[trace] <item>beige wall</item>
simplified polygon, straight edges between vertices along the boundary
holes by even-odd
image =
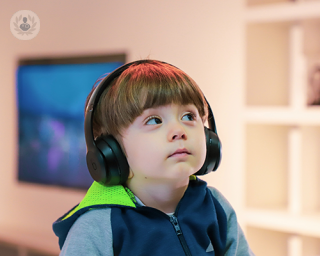
[[[242,163],[240,157],[238,143],[241,134],[238,111],[242,107],[243,61],[243,45],[242,0],[236,0],[154,0],[150,1],[144,0],[97,0],[61,1],[53,0],[39,1],[31,0],[23,1],[13,0],[0,3],[0,163],[0,228],[4,225],[14,228],[25,229],[48,237],[52,236],[51,225],[54,220],[81,200],[83,192],[58,188],[18,183],[16,179],[17,155],[17,119],[15,96],[15,74],[17,59],[21,57],[52,56],[99,53],[127,52],[129,61],[147,57],[172,63],[185,71],[195,79],[204,92],[215,114],[219,135],[223,144],[223,160],[218,172],[206,176],[206,181],[220,189],[236,208],[240,207],[238,182],[241,177],[237,169]],[[20,41],[13,36],[9,29],[10,18],[16,12],[23,9],[33,11],[40,17],[41,29],[36,38],[28,41]]]

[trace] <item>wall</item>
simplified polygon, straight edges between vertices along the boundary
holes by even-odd
[[[20,57],[53,56],[123,52],[127,52],[129,61],[147,57],[172,63],[188,73],[202,88],[215,114],[219,135],[223,144],[223,161],[218,171],[204,177],[208,182],[221,190],[239,212],[241,217],[241,197],[239,181],[243,178],[237,169],[242,162],[239,152],[238,142],[241,136],[238,111],[242,106],[241,97],[242,93],[241,88],[243,81],[243,45],[242,1],[236,0],[184,0],[156,0],[152,1],[142,0],[111,0],[107,1],[97,0],[60,1],[52,0],[41,1],[31,0],[25,1],[14,0],[0,2],[0,121],[0,168],[1,172],[0,185],[0,227],[6,226],[13,230],[24,230],[54,240],[50,225],[54,220],[81,200],[84,193],[66,189],[26,184],[20,184],[16,181],[17,119],[15,96],[15,73],[17,61]],[[23,9],[33,11],[40,17],[41,29],[36,38],[26,41],[16,39],[9,30],[10,17],[16,12]]]

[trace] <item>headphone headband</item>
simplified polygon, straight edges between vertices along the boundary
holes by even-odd
[[[121,75],[123,71],[124,71],[132,65],[136,63],[137,62],[132,62],[124,65],[118,68],[117,69],[110,73],[104,78],[102,80],[96,87],[91,96],[88,102],[85,112],[86,112],[85,117],[84,125],[85,133],[86,144],[88,149],[93,148],[96,146],[95,144],[92,126],[93,120],[93,116],[95,108],[104,90],[109,86],[110,86],[113,80]]]

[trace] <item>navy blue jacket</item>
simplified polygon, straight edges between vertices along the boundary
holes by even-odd
[[[192,255],[253,255],[237,221],[235,212],[223,196],[215,188],[209,188],[203,180],[190,180],[189,185],[174,214],[170,216],[156,209],[139,205],[130,190],[121,186],[106,188],[97,183],[92,185],[83,201],[79,205],[57,220],[53,225],[53,230],[59,238],[59,244],[62,250],[60,255],[76,256],[83,255],[133,255],[137,256],[150,255],[156,256],[171,255],[179,256]]]

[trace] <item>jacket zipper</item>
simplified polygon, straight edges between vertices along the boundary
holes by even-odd
[[[189,249],[185,239],[179,225],[177,217],[173,215],[170,216],[170,221],[174,227],[177,235],[185,253],[188,256],[192,256],[192,255]]]

